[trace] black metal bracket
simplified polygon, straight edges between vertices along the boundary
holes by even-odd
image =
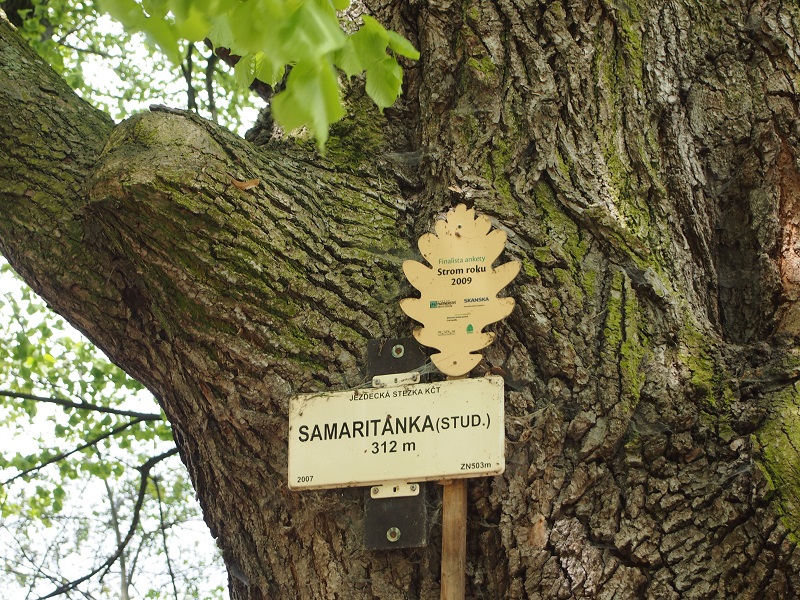
[[[420,547],[427,545],[429,529],[428,498],[428,486],[424,483],[413,483],[405,489],[380,490],[378,485],[365,491],[365,547],[372,550]],[[369,340],[367,350],[367,377],[412,372],[424,366],[427,361],[427,356],[423,347],[413,338],[395,338],[391,339]],[[421,380],[428,380],[427,376],[421,376]],[[399,495],[393,498],[393,492]]]

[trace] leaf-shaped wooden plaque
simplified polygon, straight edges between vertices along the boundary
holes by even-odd
[[[511,261],[493,269],[492,264],[503,251],[507,237],[500,229],[492,231],[489,219],[460,204],[448,212],[447,219],[436,221],[435,234],[424,234],[419,241],[419,249],[430,266],[411,260],[403,262],[403,269],[409,281],[421,294],[420,299],[408,298],[401,301],[400,306],[405,313],[424,325],[413,333],[421,344],[440,350],[430,358],[439,370],[450,376],[465,375],[481,361],[482,355],[472,353],[489,345],[494,340],[494,334],[482,332],[483,328],[508,316],[515,305],[513,298],[497,298],[497,294],[514,279],[520,268],[520,261]]]

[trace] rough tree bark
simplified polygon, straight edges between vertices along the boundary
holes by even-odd
[[[797,157],[800,12],[795,4],[775,1],[612,1],[432,0],[389,3],[367,0],[367,10],[417,43],[423,58],[407,70],[406,94],[381,117],[353,90],[349,118],[336,127],[325,159],[303,143],[255,147],[194,116],[156,109],[116,125],[78,99],[1,24],[0,42],[0,250],[39,293],[159,397],[231,575],[232,598],[437,598],[439,544],[409,551],[369,552],[363,548],[361,491],[291,492],[286,488],[287,400],[292,392],[346,388],[361,381],[367,339],[408,334],[413,325],[400,313],[396,300],[411,294],[399,267],[437,214],[458,201],[472,205],[509,233],[508,254],[523,261],[523,272],[508,289],[518,305],[487,353],[487,364],[507,372],[507,471],[501,476],[470,481],[467,596],[477,598],[784,598],[800,596],[800,390],[800,303],[800,174]],[[230,177],[262,180],[248,192],[230,186]]]

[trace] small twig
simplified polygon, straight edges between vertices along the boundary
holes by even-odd
[[[155,487],[158,502],[160,525],[162,540],[167,564],[175,599],[178,600],[178,594],[175,577],[168,549],[164,517],[162,500],[159,483],[158,482],[158,477],[151,477]]]
[[[144,419],[135,419],[125,424],[121,425],[102,435],[79,446],[68,452],[62,453],[34,467],[21,472],[7,480],[0,483],[0,486],[5,486],[14,481],[30,474],[36,472],[49,465],[60,461],[76,453],[96,445],[101,441],[119,433],[132,426],[144,421]]]
[[[75,402],[64,399],[51,397],[45,397],[18,392],[4,391],[0,391],[0,396],[30,400],[38,402],[49,403],[82,410],[89,410],[97,412],[133,417],[145,421],[149,421],[164,420],[160,414],[131,411],[96,405],[84,402]]]
[[[119,58],[113,56],[107,52],[93,48],[83,48],[70,44],[66,42],[61,41],[57,43],[63,47],[74,51],[80,54],[85,54],[97,56],[107,59],[114,59]]]
[[[110,510],[111,524],[116,540],[118,546],[122,543],[122,535],[118,510],[113,491],[107,479],[103,481],[105,488]],[[120,578],[120,600],[129,600],[129,582],[126,561],[126,555],[123,551],[119,558]],[[99,458],[103,457],[95,447],[95,451]]]

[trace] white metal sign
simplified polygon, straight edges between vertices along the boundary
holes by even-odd
[[[288,485],[293,489],[352,487],[370,485],[390,481],[418,481],[461,478],[498,474],[504,472],[504,416],[503,381],[501,377],[485,377],[378,389],[373,388],[342,392],[298,395],[290,399]]]

